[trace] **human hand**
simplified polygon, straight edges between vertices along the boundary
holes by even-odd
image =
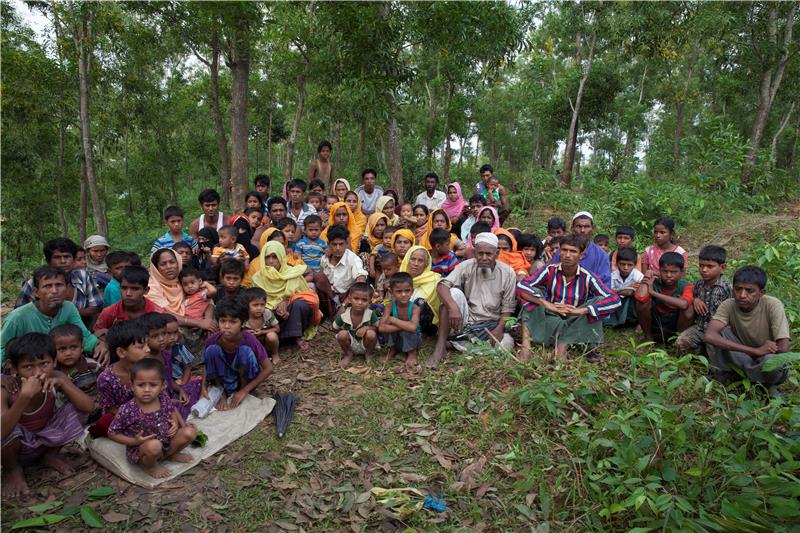
[[[201,319],[198,323],[198,327],[202,329],[213,333],[214,332],[218,331],[218,324],[214,319],[208,318],[206,319]]]
[[[701,315],[705,315],[709,312],[707,306],[704,301],[698,298],[693,300],[693,308],[696,314]]]
[[[281,301],[276,307],[274,311],[274,313],[278,316],[282,318],[284,318],[289,315],[288,314],[288,303],[285,301]]]
[[[234,395],[231,400],[230,404],[230,408],[233,409],[237,408],[247,395],[243,390],[238,390]]]
[[[155,434],[145,435],[141,434],[144,432],[140,432],[133,437],[131,438],[135,439],[135,446],[138,446],[151,439],[157,438]]]
[[[637,290],[638,290],[641,284],[641,281],[637,282],[635,282],[631,284],[629,288],[635,292]]]
[[[189,398],[185,391],[179,386],[177,387],[178,393],[178,401],[182,404],[187,404],[189,400]]]
[[[98,341],[94,348],[93,353],[93,357],[98,363],[103,368],[107,366],[110,360],[110,355],[106,343],[103,341]]]
[[[180,423],[179,422],[178,417],[172,416],[169,422],[168,437],[172,438],[176,435],[180,427]]]
[[[225,411],[228,409],[227,402],[227,395],[223,392],[220,397],[215,407],[217,410],[221,411]]]
[[[65,374],[60,371],[54,370],[43,382],[43,390],[52,390],[54,393],[56,389],[60,389],[67,378]]]
[[[14,376],[4,374],[0,376],[0,387],[6,390],[7,393],[12,395],[17,393],[19,390],[19,384],[18,379]]]
[[[19,390],[19,397],[29,401],[32,398],[43,391],[43,383],[38,377],[34,376],[29,378],[21,377],[21,384]]]
[[[463,317],[459,310],[457,306],[453,306],[453,308],[449,309],[449,314],[450,330],[460,332],[462,328]]]
[[[489,331],[490,335],[489,341],[490,345],[494,345],[501,342],[505,333],[505,324],[503,319],[501,318],[498,323],[498,326]]]
[[[566,304],[558,303],[552,303],[548,302],[549,305],[546,306],[546,309],[550,310],[550,311],[560,315],[563,317],[569,314],[570,309],[572,306]]]
[[[777,344],[773,341],[767,340],[762,345],[755,349],[756,357],[762,357],[766,355],[773,354],[777,352]]]

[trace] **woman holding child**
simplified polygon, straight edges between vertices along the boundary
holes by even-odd
[[[425,247],[417,245],[410,248],[401,262],[399,271],[412,275],[414,291],[412,295],[412,301],[416,301],[421,304],[422,310],[420,316],[420,326],[423,333],[430,335],[436,334],[439,318],[439,308],[441,304],[436,288],[441,278],[440,274],[431,271],[432,262],[430,254]]]

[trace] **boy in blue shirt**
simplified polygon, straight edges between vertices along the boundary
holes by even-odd
[[[164,219],[168,227],[168,231],[161,237],[157,239],[151,248],[151,254],[160,248],[170,248],[176,243],[182,241],[189,245],[194,252],[197,248],[197,242],[188,233],[183,230],[184,220],[184,213],[182,209],[176,206],[170,206],[164,210]]]
[[[295,243],[295,250],[300,254],[301,258],[308,268],[314,272],[320,272],[321,267],[320,261],[327,249],[327,244],[320,236],[322,225],[322,220],[320,216],[316,215],[309,215],[304,222],[304,236]]]

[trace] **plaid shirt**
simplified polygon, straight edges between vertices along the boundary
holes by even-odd
[[[693,298],[702,300],[706,305],[709,312],[705,315],[696,314],[695,319],[695,323],[701,331],[705,331],[708,324],[716,312],[721,303],[732,296],[732,292],[729,282],[721,274],[712,287],[706,287],[704,281],[701,279],[695,282],[693,289]]]
[[[67,282],[75,288],[72,303],[79,309],[91,307],[103,307],[103,301],[101,293],[92,276],[85,270],[74,269],[67,276]],[[32,277],[23,286],[19,297],[15,305],[15,308],[34,301],[33,294],[34,285]]]

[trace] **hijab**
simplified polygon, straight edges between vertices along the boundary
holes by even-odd
[[[440,207],[445,210],[448,216],[451,220],[455,219],[456,220],[462,215],[464,208],[469,205],[463,197],[461,187],[458,181],[448,184],[445,190],[446,194],[446,198]],[[449,187],[455,187],[458,198],[454,201],[449,200]]]
[[[346,187],[348,191],[352,190],[350,186],[348,181],[342,178],[335,179],[331,187],[331,194],[336,196],[335,187],[338,182],[342,182]],[[344,200],[344,196],[343,196],[339,198],[340,202]]]
[[[409,240],[413,248],[415,239],[414,233],[410,230],[406,229],[399,229],[393,233],[391,238],[390,245],[392,250],[399,259],[400,256],[396,250],[396,241],[399,236],[403,236]],[[407,251],[406,255],[409,253]]]
[[[328,229],[335,224],[335,214],[340,207],[344,207],[348,215],[347,229],[348,229],[350,237],[350,246],[353,252],[357,252],[359,247],[361,238],[365,227],[362,227],[361,232],[356,231],[353,214],[345,202],[339,201],[332,205],[329,211],[329,223],[323,230],[319,236],[327,243],[328,241],[327,237]]]
[[[260,255],[251,260],[242,282],[242,285],[246,287],[253,287],[253,278],[261,269],[263,265],[262,258]],[[259,246],[263,249],[269,237],[274,233],[279,230],[274,227],[268,227],[261,235],[259,239]]]
[[[524,272],[527,274],[531,266],[522,252],[517,250],[517,241],[510,232],[502,228],[498,228],[492,231],[496,235],[502,235],[508,237],[511,242],[511,252],[500,251],[498,258],[498,261],[504,263],[513,268],[515,273]]]
[[[105,261],[98,263],[93,261],[89,252],[91,248],[103,246],[108,250],[110,246],[105,238],[101,235],[93,235],[84,240],[83,247],[86,252],[85,256],[87,265],[86,270],[89,272],[108,272],[108,267]]]
[[[490,210],[494,218],[491,228],[492,232],[500,227],[499,222],[499,217],[497,211],[494,207],[488,206],[483,206],[478,212],[476,218],[476,222],[480,222],[480,218],[483,211]]]
[[[248,253],[251,260],[258,256],[259,252],[258,248],[252,245],[251,240],[253,235],[253,231],[247,218],[242,217],[236,220],[233,224],[237,230],[237,237],[236,242],[242,245]]]
[[[181,256],[170,248],[160,248],[152,254],[149,269],[150,278],[147,298],[168,312],[183,316],[184,312],[184,295],[178,277],[173,280],[169,280],[158,270],[157,265],[156,254],[160,258],[163,253],[170,253],[176,258],[179,273],[182,268],[182,263]],[[159,253],[163,250],[167,250],[167,252]]]
[[[442,212],[447,215],[445,208],[437,208],[432,210],[429,215],[425,233],[420,239],[419,245],[424,247],[428,250],[432,250],[432,246],[429,240],[433,229],[433,223],[434,215],[438,212]],[[457,238],[452,232],[450,235],[450,247],[453,252],[454,250]],[[447,230],[450,231],[452,227],[452,218],[448,215],[447,217],[448,225]]]
[[[219,242],[219,237],[216,229],[204,227],[198,231],[198,236],[202,236],[208,241],[208,245],[213,249],[214,247],[218,246]]]
[[[376,212],[369,216],[364,234],[368,241],[371,249],[374,249],[378,245],[382,243],[382,237],[376,237],[373,235],[373,231],[378,222],[382,219],[386,220],[387,227],[389,224],[389,220],[387,216],[379,210],[376,210]]]
[[[400,208],[400,197],[398,193],[393,189],[386,189],[383,194],[392,198],[395,202],[395,214],[399,216]]]
[[[366,215],[362,212],[361,199],[359,194],[353,191],[348,191],[346,195],[352,192],[356,196],[357,202],[356,209],[352,211],[354,227],[358,235],[362,235],[366,229],[368,220]]]
[[[379,197],[376,203],[376,212],[382,212],[384,208],[389,201],[395,202],[395,209],[397,209],[397,203],[393,197],[388,195],[383,196]],[[387,224],[392,225],[396,225],[399,220],[399,216],[395,213],[390,220],[387,216],[388,221]]]
[[[303,276],[307,268],[305,265],[291,266],[287,264],[286,251],[282,243],[275,241],[270,241],[263,247],[259,257],[262,261],[262,265],[257,273],[253,277],[253,285],[267,291],[267,307],[274,309],[278,304],[299,292],[308,290],[308,286]],[[280,262],[280,269],[265,265],[262,260],[270,255],[275,255]]]
[[[403,259],[400,266],[399,271],[409,273],[408,267],[410,262],[411,255],[417,251],[423,251],[426,258],[426,265],[422,273],[413,278],[414,292],[412,296],[412,301],[420,298],[424,299],[433,312],[434,316],[433,323],[438,325],[439,319],[439,313],[440,301],[436,288],[441,278],[441,274],[431,271],[432,260],[430,254],[424,247],[417,245],[410,248]]]

